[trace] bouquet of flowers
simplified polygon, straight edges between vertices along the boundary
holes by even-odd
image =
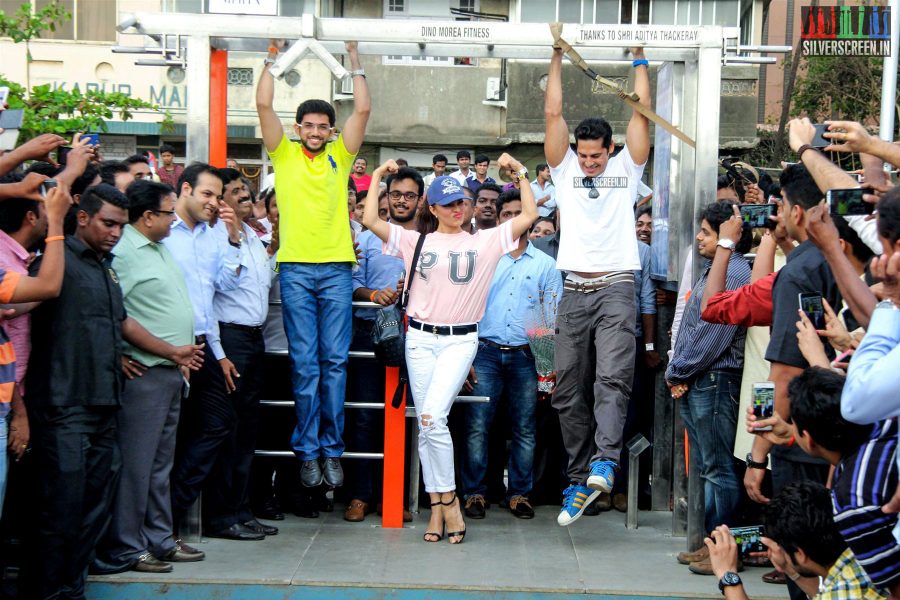
[[[535,364],[538,377],[538,391],[545,394],[551,393],[554,389],[556,377],[554,362],[555,340],[555,328],[558,300],[557,295],[554,291],[548,298],[542,289],[539,296],[539,301],[532,312],[530,322],[526,322],[526,333],[532,353],[535,359]]]

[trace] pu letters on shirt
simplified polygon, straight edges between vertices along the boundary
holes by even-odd
[[[477,254],[476,249],[468,250],[464,253],[452,251],[447,252],[449,263],[448,277],[453,284],[464,285],[468,283],[474,278]],[[424,280],[428,280],[428,274],[431,269],[436,266],[439,257],[437,253],[432,251],[421,252],[418,266],[416,270]]]

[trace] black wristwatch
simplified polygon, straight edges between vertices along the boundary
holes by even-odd
[[[747,468],[761,469],[765,470],[768,466],[769,459],[767,455],[763,462],[757,462],[753,460],[752,453],[748,453],[746,456],[746,464]]]
[[[738,574],[734,572],[728,571],[724,575],[720,580],[718,584],[719,589],[722,594],[726,593],[724,588],[734,586],[741,585],[742,581]]]

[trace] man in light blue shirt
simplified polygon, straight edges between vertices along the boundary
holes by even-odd
[[[370,231],[365,231],[357,239],[361,254],[358,268],[353,275],[353,301],[374,302],[383,306],[390,306],[399,299],[398,282],[403,278],[404,266],[401,258],[383,255],[381,240]],[[409,230],[416,230],[417,205],[424,194],[424,181],[415,169],[404,167],[386,179],[389,221]],[[377,470],[383,465],[378,461],[356,460],[347,465],[347,493],[349,501],[343,517],[346,521],[359,522],[373,509],[376,501],[373,482],[378,480]],[[355,451],[378,452],[383,448],[383,413],[369,409],[351,411],[345,442]],[[351,396],[355,402],[384,402],[384,366],[377,361],[362,359],[350,362],[349,382]],[[377,308],[358,308],[354,314],[354,335],[351,349],[362,351],[373,351],[371,335]]]
[[[865,337],[852,357],[841,399],[841,412],[843,417],[854,423],[865,424],[900,416],[900,385],[897,374],[900,369],[900,275],[897,271],[900,251],[900,189],[895,188],[878,203],[877,229],[884,252],[873,264],[873,275],[883,276],[884,300],[878,304],[872,314]],[[900,524],[894,530],[894,536],[900,544]],[[900,501],[900,485],[892,505]]]
[[[199,496],[202,486],[211,470],[220,447],[228,433],[233,413],[226,389],[223,368],[219,362],[226,358],[220,339],[218,321],[213,304],[215,290],[233,290],[239,285],[241,264],[241,230],[235,211],[222,202],[224,181],[218,169],[204,163],[194,163],[186,168],[180,177],[175,219],[169,236],[162,242],[174,257],[183,271],[194,312],[194,333],[198,342],[206,343],[203,368],[191,376],[190,400],[183,406],[179,429],[179,450],[171,476],[172,515],[176,533],[187,511]],[[227,228],[227,243],[222,247],[208,221],[218,213],[219,227]]]
[[[467,517],[479,519],[485,516],[487,486],[485,480],[487,465],[488,437],[501,397],[505,392],[512,436],[506,504],[515,517],[530,519],[535,515],[528,499],[533,484],[537,397],[537,376],[534,357],[528,343],[528,331],[544,321],[554,322],[557,304],[562,295],[562,283],[552,258],[534,248],[523,234],[516,250],[502,257],[495,272],[489,293],[486,313],[479,325],[479,348],[473,366],[475,373],[473,395],[490,397],[490,403],[473,403],[466,407],[465,427],[466,451],[462,472],[462,481]],[[518,190],[510,190],[500,195],[497,201],[498,220],[500,224],[521,214],[521,203]]]
[[[252,198],[237,169],[220,169],[224,179],[224,202],[237,214],[241,227],[240,239],[241,265],[236,288],[216,290],[213,301],[224,357],[220,360],[233,419],[215,460],[215,465],[205,486],[210,492],[204,499],[204,509],[209,535],[229,539],[261,538],[279,533],[277,528],[261,524],[253,515],[249,498],[249,478],[255,449],[259,417],[259,402],[265,380],[264,373],[265,349],[263,327],[268,312],[269,294],[274,272],[267,250],[252,228],[246,222],[252,215]],[[218,223],[212,230],[221,253],[229,252],[229,229]]]
[[[538,208],[540,217],[549,217],[556,209],[556,194],[555,187],[550,180],[551,176],[549,166],[545,163],[537,164],[535,181],[530,182]]]

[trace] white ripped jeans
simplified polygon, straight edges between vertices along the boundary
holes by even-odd
[[[431,493],[449,492],[455,490],[454,459],[452,439],[447,424],[447,418],[451,407],[469,372],[478,348],[478,333],[474,332],[461,336],[432,334],[409,327],[407,334],[405,353],[411,388],[415,406],[419,430],[418,449],[426,492]]]

